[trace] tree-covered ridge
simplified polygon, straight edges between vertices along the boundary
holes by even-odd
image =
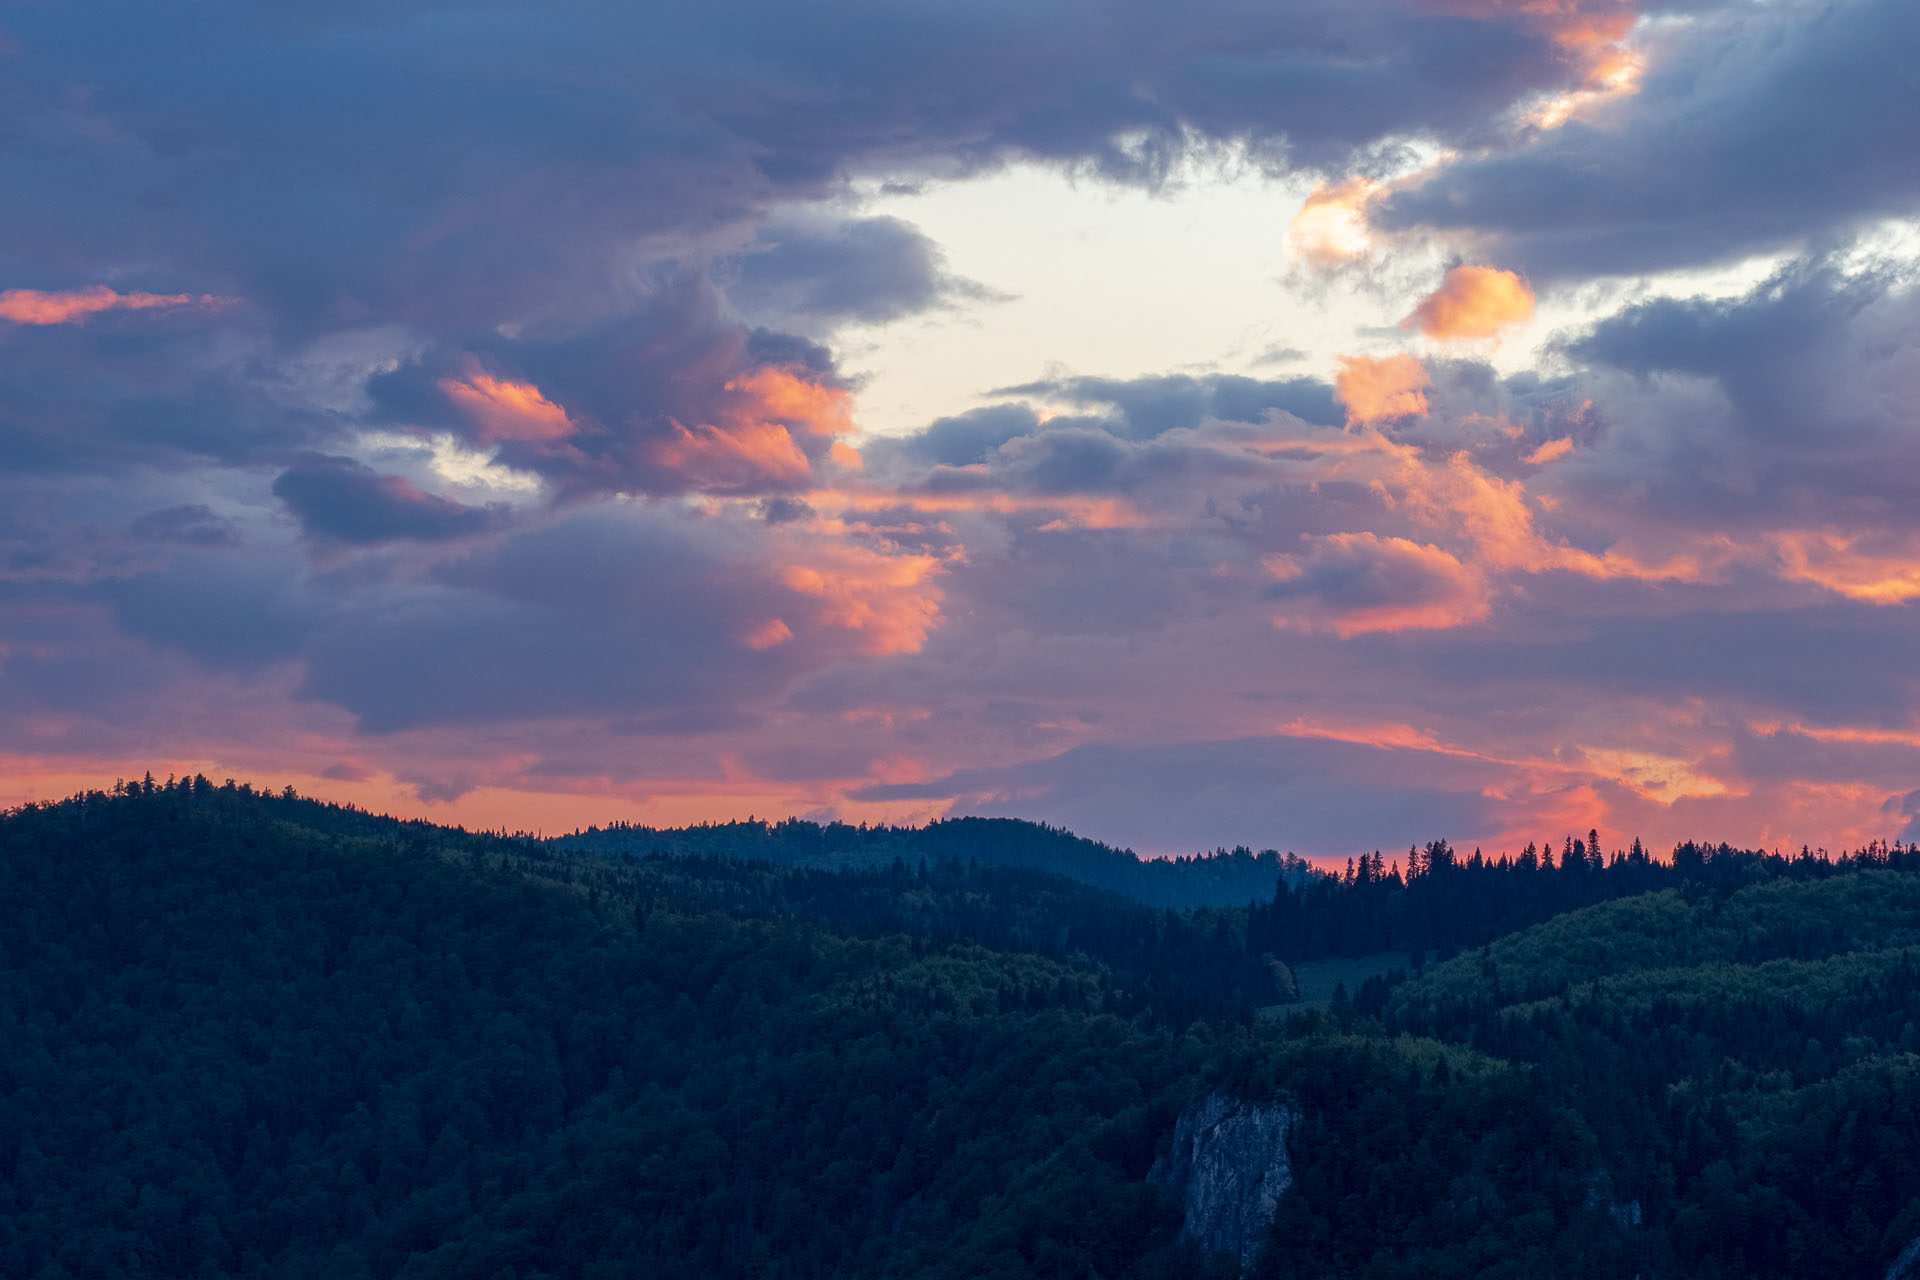
[[[1269,954],[1249,952],[1245,934],[1246,912],[1215,908],[1181,912],[1163,910],[1045,871],[958,860],[830,871],[733,859],[669,857],[630,860],[593,872],[594,883],[633,898],[642,913],[658,901],[747,916],[799,916],[863,935],[904,934],[938,943],[969,941],[999,950],[1027,952],[1096,966],[1108,1006],[1129,1013],[1148,1009],[1178,1025],[1202,1018],[1246,1022],[1256,1008],[1293,998],[1291,975]]]
[[[1909,1173],[1920,1152],[1920,882],[1912,853],[1875,849],[1839,864],[1800,865],[1795,874],[1722,893],[1672,890],[1586,908],[1461,955],[1391,992],[1363,992],[1361,1006],[1384,1004],[1381,1033],[1438,1037],[1524,1071],[1533,1092],[1575,1109],[1612,1203],[1630,1206],[1641,1225],[1633,1266],[1660,1274],[1715,1277],[1875,1276],[1920,1232],[1920,1202]]]
[[[664,829],[618,823],[553,838],[561,848],[651,856],[725,857],[828,870],[883,867],[895,862],[968,861],[1051,872],[1161,908],[1238,907],[1272,898],[1278,883],[1300,881],[1316,874],[1302,858],[1269,850],[1256,853],[1244,847],[1184,857],[1143,858],[1044,824],[1004,818],[961,817],[932,822],[922,827],[873,826],[788,819],[772,823],[749,820]]]
[[[437,1277],[1170,1277],[1232,1272],[1179,1240],[1180,1212],[1146,1177],[1185,1102],[1219,1090],[1291,1107],[1291,1168],[1259,1277],[1878,1278],[1920,1224],[1909,1171],[1920,1161],[1920,854],[1896,846],[1825,860],[1683,846],[1674,859],[1459,859],[1440,841],[1383,874],[1375,861],[1253,907],[1166,911],[1050,873],[955,857],[827,870],[728,856],[641,857],[408,822],[201,779],[126,787],[0,816],[0,1274],[53,1279],[99,1275]],[[1332,955],[1376,937],[1305,916],[1291,938],[1274,930],[1303,900],[1456,956],[1337,996],[1330,1009],[1251,1016],[1285,984],[1276,956]],[[1532,913],[1544,922],[1485,938],[1500,920]]]
[[[1793,856],[1685,842],[1666,859],[1657,859],[1636,840],[1628,850],[1602,853],[1596,832],[1583,839],[1565,836],[1558,858],[1551,843],[1527,846],[1519,856],[1461,855],[1442,839],[1408,851],[1404,867],[1377,852],[1350,859],[1344,875],[1317,876],[1281,885],[1270,903],[1257,906],[1248,919],[1249,946],[1290,960],[1404,951],[1420,958],[1433,951],[1444,957],[1464,947],[1475,947],[1573,910],[1668,889],[1723,896],[1745,886],[1769,881],[1804,882],[1878,868],[1920,872],[1920,846],[1878,845],[1835,857],[1805,849]]]
[[[854,936],[799,919],[740,916],[657,900],[639,920],[630,901],[521,870],[513,841],[392,824],[297,801],[192,783],[25,810],[0,826],[0,1273],[28,1277],[127,1275],[426,1276],[1027,1274],[1025,1259],[1046,1256],[1077,1274],[1156,1275],[1193,1264],[1142,1178],[1173,1089],[1204,1054],[1206,1035],[1104,1010],[1097,969],[968,943]],[[1015,1189],[1090,1207],[999,1236]]]

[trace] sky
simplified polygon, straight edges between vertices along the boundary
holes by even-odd
[[[1920,7],[1907,0],[1188,0],[604,4],[602,0],[35,2],[0,2],[0,805],[56,797],[145,771],[231,777],[442,822],[553,833],[617,819],[666,825],[746,816],[913,822],[964,813],[1030,817],[1152,854],[1245,844],[1331,858],[1440,838],[1497,851],[1597,828],[1608,846],[1700,839],[1787,850],[1920,836],[1920,82]]]

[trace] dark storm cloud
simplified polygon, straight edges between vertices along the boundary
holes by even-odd
[[[1563,81],[1567,73],[1545,35],[1519,20],[1471,21],[1331,0],[1262,9],[1222,0],[1174,11],[1140,0],[1108,7],[1089,36],[1089,13],[1071,4],[973,6],[939,13],[837,3],[797,8],[754,0],[699,6],[411,4],[398,9],[272,8],[212,0],[185,10],[124,2],[93,7],[84,22],[57,6],[20,8],[11,21],[22,54],[11,61],[0,182],[14,195],[0,212],[1,267],[88,280],[125,261],[157,263],[154,282],[248,296],[292,329],[399,319],[435,329],[478,329],[559,307],[610,308],[619,294],[606,271],[614,251],[641,234],[700,235],[755,215],[775,199],[817,195],[855,163],[987,163],[1015,153],[1093,165],[1114,176],[1153,181],[1194,132],[1243,139],[1309,164],[1334,164],[1389,133],[1466,137],[1514,95]]]
[[[549,528],[527,531],[443,565],[429,585],[397,584],[352,591],[335,602],[326,625],[307,640],[306,693],[349,709],[369,731],[548,717],[680,716],[685,723],[732,714],[777,690],[796,668],[818,658],[794,642],[759,652],[740,641],[787,599],[738,531],[695,526],[635,511],[595,509],[577,513]]]
[[[1791,446],[1831,446],[1836,434],[1855,435],[1882,427],[1889,407],[1856,396],[1865,368],[1903,359],[1898,347],[1889,347],[1920,313],[1920,302],[1899,277],[1872,273],[1848,278],[1826,261],[1798,261],[1742,298],[1724,300],[1665,298],[1633,306],[1602,321],[1567,346],[1571,354],[1584,361],[1644,376],[1666,373],[1711,379],[1725,392],[1743,430],[1760,443]],[[1897,314],[1885,314],[1891,301]]]
[[[312,599],[300,587],[296,567],[269,556],[246,553],[183,555],[163,571],[103,584],[101,591],[111,603],[122,631],[151,644],[181,652],[212,671],[249,670],[296,656],[306,636],[320,620]]]
[[[1620,121],[1603,125],[1573,121],[1526,146],[1456,163],[1378,205],[1375,221],[1388,228],[1428,227],[1481,234],[1493,259],[1542,281],[1688,267],[1840,236],[1868,219],[1910,213],[1920,195],[1920,132],[1911,127],[1920,89],[1910,54],[1920,43],[1920,9],[1907,0],[1864,0],[1843,4],[1790,0],[1784,3],[1737,8],[1657,34],[1654,65],[1637,93],[1614,108]]]
[[[1081,377],[1046,380],[1002,388],[995,393],[1068,401],[1086,412],[1045,418],[1027,403],[1004,403],[937,420],[911,435],[870,442],[866,450],[874,467],[906,485],[938,493],[1000,490],[1043,495],[1118,493],[1158,484],[1196,490],[1209,483],[1243,481],[1261,469],[1253,459],[1234,455],[1235,438],[1207,434],[1209,422],[1260,424],[1278,414],[1298,431],[1307,423],[1332,423],[1340,418],[1328,384],[1309,377],[1269,381],[1234,376],[1165,375],[1130,379]]]
[[[399,540],[437,541],[462,537],[483,531],[498,522],[501,512],[468,506],[424,492],[403,477],[380,474],[353,459],[310,454],[282,473],[273,483],[273,492],[287,505],[310,536],[354,544],[370,544]]]
[[[896,218],[878,217],[824,224],[780,224],[760,230],[755,241],[721,269],[729,300],[749,314],[774,316],[792,320],[882,322],[952,302],[988,300],[994,296],[976,284],[954,277],[946,270],[941,251],[914,226]]]
[[[51,619],[71,631],[95,602],[107,604],[123,633],[217,672],[247,672],[281,661],[298,662],[305,696],[346,709],[370,732],[572,716],[625,722],[633,732],[687,732],[744,725],[796,673],[840,656],[843,631],[812,625],[818,601],[780,585],[780,570],[748,525],[685,520],[624,505],[579,508],[551,526],[526,530],[402,572],[375,560],[350,573],[310,574],[292,552],[186,551],[151,572],[89,586],[55,583],[30,588]],[[796,633],[769,647],[755,647],[754,636],[781,609]],[[19,607],[0,641],[30,639]],[[9,682],[30,670],[9,659]],[[84,648],[68,636],[61,648]]]
[[[1338,742],[1282,737],[1131,747],[1097,744],[1078,747],[1050,759],[994,768],[962,771],[930,784],[879,784],[852,793],[858,799],[953,798],[956,812],[1010,814],[1064,825],[1073,830],[1161,852],[1191,849],[1196,841],[1269,845],[1305,853],[1350,852],[1489,828],[1493,805],[1480,792],[1494,774],[1486,764]]]
[[[198,546],[232,545],[239,541],[239,531],[232,521],[218,515],[204,504],[185,504],[150,512],[136,519],[129,527],[129,534],[142,541],[173,542]]]
[[[1013,438],[1033,434],[1042,424],[1037,412],[1022,403],[989,406],[958,415],[938,419],[922,430],[904,438],[876,441],[868,452],[878,458],[894,452],[913,462],[933,466],[965,467],[983,462],[992,451]]]
[[[1343,420],[1329,384],[1307,376],[1271,381],[1231,375],[1163,375],[1131,379],[1078,377],[1040,381],[1002,389],[1001,394],[1060,398],[1086,407],[1110,407],[1117,415],[1123,433],[1140,439],[1180,427],[1191,427],[1210,417],[1243,422],[1256,422],[1275,409],[1315,424],[1336,424]]]
[[[210,464],[242,464],[269,460],[338,432],[340,424],[331,413],[280,394],[242,310],[181,309],[108,313],[84,323],[12,328],[0,333],[0,453],[9,472],[123,473],[137,467],[189,469]]]
[[[1589,369],[1582,377],[1585,396],[1598,406],[1586,415],[1588,445],[1566,463],[1575,496],[1592,491],[1597,508],[1628,506],[1659,522],[1722,530],[1776,527],[1788,522],[1892,532],[1916,527],[1911,496],[1920,482],[1920,455],[1912,447],[1912,425],[1920,408],[1920,362],[1914,358],[1910,336],[1920,324],[1920,288],[1909,274],[1880,271],[1843,272],[1828,259],[1795,262],[1745,295],[1728,299],[1662,299],[1627,308],[1568,341],[1563,349]]]

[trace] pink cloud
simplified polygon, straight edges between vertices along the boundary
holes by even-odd
[[[1353,426],[1400,417],[1425,415],[1428,410],[1426,390],[1432,383],[1424,364],[1411,355],[1397,354],[1385,357],[1345,356],[1340,358],[1335,385],[1335,399],[1345,407],[1348,425]]]
[[[52,292],[17,288],[0,293],[0,320],[20,325],[39,326],[82,323],[93,315],[110,310],[141,310],[195,305],[216,306],[229,301],[212,295],[163,295],[141,292],[123,294],[105,286],[97,285],[75,290]]]
[[[564,410],[545,396],[534,384],[502,379],[477,371],[463,378],[443,378],[436,385],[476,425],[478,438],[487,443],[514,441],[532,442],[559,439],[574,433],[575,427]]]
[[[1441,286],[1422,301],[1401,327],[1418,330],[1423,336],[1444,341],[1475,341],[1496,339],[1506,331],[1531,319],[1535,309],[1535,298],[1529,282],[1514,272],[1476,265],[1458,265],[1449,270]]]

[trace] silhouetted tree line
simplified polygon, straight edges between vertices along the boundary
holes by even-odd
[[[1444,839],[1409,849],[1403,862],[1375,852],[1350,859],[1344,873],[1281,883],[1272,900],[1249,913],[1248,946],[1289,960],[1406,951],[1418,964],[1433,954],[1441,958],[1584,906],[1669,888],[1725,894],[1748,884],[1774,879],[1807,880],[1876,867],[1920,871],[1920,847],[1880,844],[1836,857],[1804,848],[1793,856],[1684,842],[1666,860],[1655,860],[1636,838],[1628,850],[1601,854],[1597,832],[1582,838],[1566,836],[1557,855],[1553,843],[1530,844],[1517,856],[1460,855]]]

